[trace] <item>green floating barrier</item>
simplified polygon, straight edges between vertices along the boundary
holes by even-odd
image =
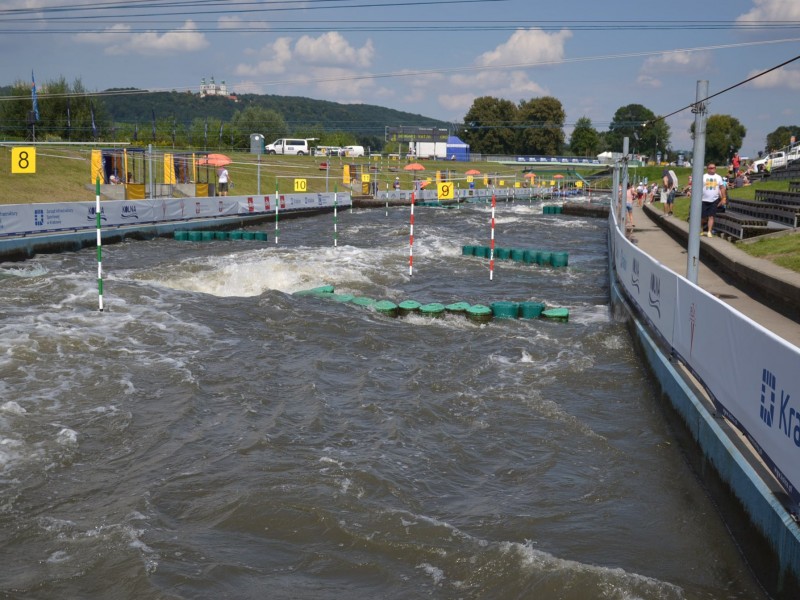
[[[470,304],[465,302],[458,302],[445,305],[445,311],[449,313],[459,313],[457,314],[465,313],[470,308]]]
[[[366,297],[353,297],[352,303],[359,306],[367,307],[371,307],[376,304],[376,300]]]
[[[502,260],[506,260],[510,258],[511,251],[509,249],[501,247],[495,247],[495,255],[498,259]]]
[[[519,302],[519,318],[526,319],[532,319],[540,317],[545,309],[545,303],[531,301]]]
[[[551,265],[554,267],[564,267],[568,266],[568,252],[553,252],[551,255]]]
[[[175,230],[173,235],[174,239],[178,241],[186,241],[189,239],[188,232],[184,230],[179,231]]]
[[[407,300],[401,302],[398,306],[398,311],[401,316],[409,315],[407,314],[418,311],[421,307],[421,303],[413,300]]]
[[[393,302],[386,300],[382,300],[374,304],[374,308],[380,313],[387,316],[394,317],[398,316],[398,305]]]
[[[225,231],[215,231],[214,234],[214,238],[217,240],[224,240],[228,239],[228,233]]]
[[[469,245],[466,245],[462,246],[462,255],[467,256],[475,255],[474,254],[474,250],[475,250],[474,246]]]
[[[443,304],[439,303],[429,303],[423,305],[419,307],[420,314],[430,317],[439,317],[444,314],[445,308]]]
[[[330,285],[325,285],[309,289],[297,291],[292,294],[294,296],[320,295],[321,294],[333,294],[334,290],[334,287]]]
[[[478,304],[479,305],[473,305],[465,312],[468,319],[474,322],[484,323],[492,320],[493,316],[492,309],[487,306]]]
[[[202,241],[210,241],[214,239],[214,232],[212,231],[202,231],[201,233],[201,237]]]
[[[569,310],[566,308],[552,308],[554,309],[549,309],[542,312],[542,317],[548,319],[555,320],[563,322],[567,322],[569,317]]]
[[[525,251],[524,249],[512,248],[511,251],[511,261],[524,262],[524,257]]]
[[[543,251],[538,253],[537,258],[537,264],[542,265],[551,265],[551,257],[552,253]]]
[[[514,302],[501,301],[492,303],[491,306],[492,313],[495,318],[504,319],[515,319],[518,317],[519,309],[518,303]]]
[[[251,231],[244,231],[243,234],[242,239],[252,241],[256,239],[255,236],[255,232]]]
[[[475,256],[485,258],[489,256],[489,252],[490,250],[488,247],[484,246],[475,246],[474,249],[474,254]]]
[[[243,239],[243,231],[239,230],[234,230],[236,231],[231,231],[229,234],[229,238],[232,240],[239,240]]]
[[[258,231],[256,232],[255,233],[255,240],[260,241],[268,241],[268,233],[264,231]]]
[[[337,302],[346,303],[352,302],[354,300],[354,296],[351,294],[341,294],[333,293],[331,294],[326,294],[325,297],[333,300]]]
[[[192,231],[188,232],[188,240],[191,241],[201,241],[202,239],[202,232],[198,231]]]

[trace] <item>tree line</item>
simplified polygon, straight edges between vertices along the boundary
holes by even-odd
[[[490,96],[476,97],[460,125],[372,105],[349,105],[297,97],[247,94],[232,99],[213,96],[203,98],[191,93],[167,92],[151,93],[131,88],[106,90],[102,95],[92,95],[77,78],[71,85],[62,77],[40,86],[47,93],[38,101],[39,119],[31,122],[32,97],[31,84],[21,81],[0,90],[0,95],[11,99],[0,102],[0,132],[5,139],[29,139],[34,132],[38,140],[127,142],[179,148],[249,150],[251,133],[263,134],[267,143],[284,136],[317,138],[320,145],[340,146],[358,144],[375,150],[398,151],[396,145],[384,142],[384,126],[404,125],[447,128],[468,143],[472,152],[487,155],[567,155],[591,157],[605,151],[621,152],[623,137],[630,138],[630,152],[672,162],[679,151],[671,146],[671,130],[666,121],[641,104],[630,104],[617,109],[606,131],[597,130],[588,117],[581,117],[573,124],[569,141],[564,134],[566,114],[559,99],[549,96],[515,102]],[[726,162],[742,145],[747,129],[731,115],[711,115],[707,120],[706,159]],[[785,146],[800,130],[798,126],[781,126],[766,137],[765,151]]]

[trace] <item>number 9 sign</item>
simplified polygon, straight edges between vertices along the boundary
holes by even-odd
[[[11,170],[11,174],[30,174],[36,172],[36,151],[35,147],[17,147],[12,149],[11,155],[12,159]]]
[[[453,199],[454,195],[453,184],[450,182],[438,182],[438,196],[439,200],[449,199]]]

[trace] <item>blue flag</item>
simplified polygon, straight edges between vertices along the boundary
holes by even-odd
[[[37,121],[40,119],[38,107],[38,103],[36,87],[34,73],[32,69],[32,106],[35,120]]]

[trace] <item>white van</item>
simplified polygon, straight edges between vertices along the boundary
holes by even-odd
[[[309,145],[307,139],[279,139],[274,142],[265,146],[265,153],[270,154],[296,155],[300,156],[309,154]]]
[[[353,157],[362,157],[366,154],[363,146],[354,146],[347,146],[343,147],[340,151],[340,156]]]

